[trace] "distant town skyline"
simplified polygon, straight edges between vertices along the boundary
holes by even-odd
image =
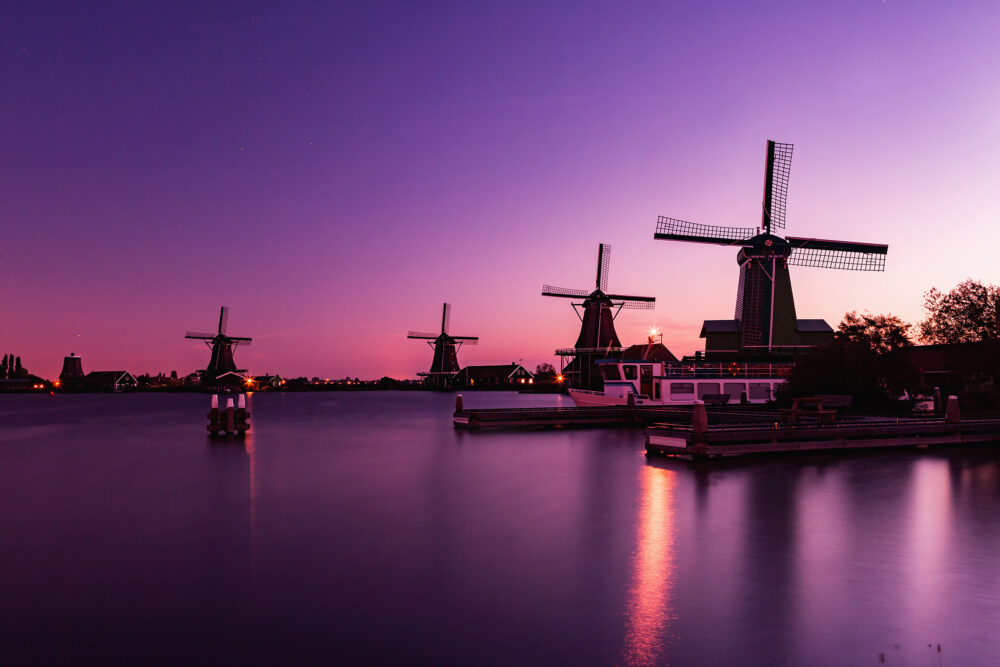
[[[848,310],[869,310],[919,322],[923,292],[932,287],[947,290],[968,277],[1000,284],[997,262],[1000,164],[1000,5],[852,1],[823,7],[787,2],[747,5],[510,3],[500,6],[315,3],[287,7],[249,1],[238,8],[15,2],[0,8],[0,67],[8,94],[0,110],[0,230],[0,297],[5,313],[0,347],[16,351],[34,374],[55,378],[66,354],[79,353],[88,369],[125,368],[136,374],[203,369],[209,352],[183,332],[212,329],[221,305],[232,306],[230,329],[255,340],[236,357],[249,372],[328,377],[412,377],[431,363],[428,346],[405,338],[408,330],[435,330],[443,301],[454,304],[453,330],[481,339],[459,353],[461,364],[557,362],[552,350],[573,345],[580,323],[567,303],[541,296],[542,285],[591,286],[597,244],[612,244],[611,281],[618,292],[656,296],[655,311],[623,311],[616,324],[623,344],[641,343],[655,326],[678,357],[701,348],[701,321],[733,317],[738,276],[734,250],[652,240],[658,214],[714,225],[751,226],[758,224],[765,140],[794,143],[786,218],[795,235],[889,243],[885,273],[854,273],[793,267],[797,316],[838,323]]]

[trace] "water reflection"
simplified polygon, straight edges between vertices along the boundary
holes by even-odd
[[[626,629],[623,662],[629,665],[663,664],[667,662],[666,647],[670,623],[676,618],[671,598],[671,591],[674,575],[674,490],[676,482],[676,472],[646,465],[640,470],[641,487],[637,547],[632,566],[632,583],[625,612]]]

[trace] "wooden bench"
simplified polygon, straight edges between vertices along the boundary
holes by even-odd
[[[783,423],[798,423],[800,417],[815,417],[820,424],[831,424],[835,422],[836,410],[824,409],[823,405],[824,401],[822,397],[817,396],[815,397],[802,397],[794,399],[792,408],[780,409],[781,419]]]
[[[816,398],[822,399],[823,407],[835,410],[840,410],[848,407],[852,403],[853,397],[852,395],[816,395]]]

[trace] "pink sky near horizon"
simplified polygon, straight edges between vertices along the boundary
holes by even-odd
[[[453,303],[452,332],[481,338],[459,354],[462,364],[556,362],[552,350],[573,345],[579,324],[567,301],[540,296],[542,283],[574,288],[592,287],[598,242],[611,243],[610,290],[657,297],[654,311],[622,311],[616,326],[624,344],[642,342],[653,325],[678,356],[701,348],[701,321],[733,317],[737,268],[733,249],[652,240],[657,214],[717,225],[754,226],[758,223],[766,139],[795,143],[786,216],[788,234],[890,244],[884,274],[792,268],[798,316],[838,323],[847,310],[868,310],[920,321],[922,293],[933,286],[946,290],[968,277],[999,284],[997,213],[1000,208],[1000,6],[979,2],[957,7],[891,2],[845,2],[833,8],[774,2],[753,11],[738,4],[637,6],[511,5],[502,8],[312,5],[278,11],[255,5],[214,6],[201,12],[119,6],[96,11],[16,3],[0,11],[0,72],[14,94],[0,109],[0,230],[0,299],[5,311],[0,352],[18,354],[29,370],[53,378],[69,351],[83,356],[86,370],[124,368],[139,373],[202,368],[209,354],[183,331],[213,329],[220,305],[231,306],[230,333],[255,337],[236,359],[253,373],[333,377],[412,377],[431,363],[426,345],[405,339],[406,330],[435,330],[443,300]]]

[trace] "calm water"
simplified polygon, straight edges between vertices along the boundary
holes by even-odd
[[[635,664],[876,665],[882,652],[888,665],[975,665],[1000,663],[1000,469],[997,458],[973,451],[883,454],[848,458],[795,458],[696,467],[681,461],[646,461],[640,431],[614,430],[488,434],[457,432],[451,428],[452,395],[391,393],[267,394],[252,397],[254,435],[244,444],[210,442],[203,433],[208,399],[201,395],[0,396],[0,664],[165,663]],[[550,404],[559,397],[467,393],[467,406]]]

